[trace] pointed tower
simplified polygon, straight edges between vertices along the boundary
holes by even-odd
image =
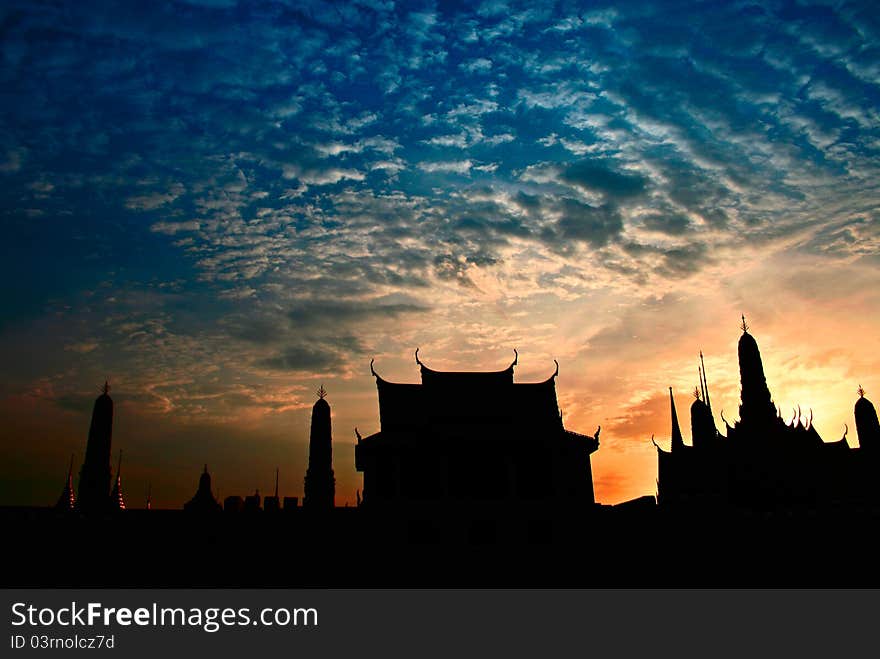
[[[76,501],[74,491],[72,479],[72,470],[74,457],[72,454],[71,456],[66,484],[55,506],[55,510],[74,511]]]
[[[878,419],[877,413],[871,401],[864,397],[864,391],[860,384],[858,391],[859,397],[856,403],[854,410],[858,440],[861,448],[867,451],[874,451],[880,448],[880,423]]]
[[[151,510],[152,506],[151,493],[151,483],[148,483],[148,489],[146,499],[146,504],[145,509],[147,510]]]
[[[77,505],[79,510],[88,513],[105,511],[110,490],[111,471],[110,464],[113,412],[113,402],[109,395],[109,384],[105,382],[102,393],[96,400],[94,404],[89,432],[85,458],[80,472]]]
[[[281,509],[281,503],[279,497],[279,474],[280,470],[276,466],[276,474],[274,496],[266,496],[263,501],[263,510],[269,512],[279,512]]]
[[[669,387],[670,402],[671,408],[671,420],[672,424],[671,435],[671,450],[674,452],[678,451],[684,448],[683,438],[681,432],[673,396],[673,391],[672,387]]]
[[[109,506],[110,510],[124,510],[125,508],[121,485],[121,472],[122,452],[120,449],[116,477],[113,489],[110,494],[109,501]]]
[[[335,479],[332,466],[332,448],[331,409],[326,400],[326,392],[322,385],[317,393],[318,399],[313,407],[311,421],[308,468],[305,479],[303,507],[315,510],[322,510],[334,508],[335,503]]]
[[[743,315],[741,328],[743,332],[738,344],[738,352],[741,380],[741,403],[739,411],[741,423],[752,430],[760,430],[769,428],[773,426],[777,417],[777,411],[772,401],[770,392],[767,385],[759,349],[755,340],[748,332],[749,328]]]
[[[205,463],[203,472],[200,477],[197,491],[192,499],[188,502],[184,504],[184,510],[189,512],[204,513],[209,513],[220,512],[221,508],[220,504],[215,498],[212,491],[211,478]]]
[[[711,410],[709,399],[708,385],[706,379],[702,352],[700,352],[701,366],[697,369],[700,381],[700,386],[694,390],[694,401],[690,407],[691,419],[692,442],[694,446],[702,448],[711,445],[718,436]]]

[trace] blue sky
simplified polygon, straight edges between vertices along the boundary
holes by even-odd
[[[607,458],[597,457],[597,491],[615,499],[653,491],[649,434],[668,432],[660,401],[668,383],[691,387],[693,356],[702,346],[734,411],[737,397],[733,345],[740,311],[778,356],[776,397],[797,396],[827,409],[826,439],[838,439],[859,377],[870,395],[877,368],[877,299],[880,70],[880,20],[871,3],[449,3],[207,2],[133,4],[4,2],[0,27],[0,215],[3,227],[2,396],[16,422],[2,439],[32,499],[46,498],[71,451],[82,454],[90,402],[107,376],[119,403],[116,446],[131,447],[132,482],[162,481],[169,506],[183,495],[162,469],[196,468],[216,454],[230,489],[271,480],[275,463],[286,464],[292,488],[300,487],[308,414],[318,384],[325,383],[341,424],[336,476],[349,500],[358,485],[348,446],[352,427],[376,428],[375,391],[367,366],[373,356],[394,379],[413,380],[412,349],[438,367],[495,368],[519,347],[522,379],[544,377],[560,359],[559,396],[572,429],[588,432],[602,422]],[[26,449],[15,439],[22,432],[42,438]],[[144,419],[162,430],[164,440],[144,431]]]

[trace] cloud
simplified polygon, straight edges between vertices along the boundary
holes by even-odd
[[[342,357],[338,351],[326,348],[313,346],[290,346],[277,355],[260,360],[255,365],[268,369],[281,371],[324,372],[337,368],[342,364]]]
[[[448,173],[467,174],[473,166],[472,160],[459,160],[457,161],[422,161],[416,165],[422,170],[429,173],[439,172],[444,173]]]
[[[647,186],[647,178],[637,173],[632,173],[615,169],[606,162],[591,160],[583,160],[571,164],[561,171],[560,176],[561,180],[576,186],[601,193],[608,198],[625,199],[643,194]]]
[[[198,231],[200,227],[200,222],[196,220],[179,222],[168,222],[162,221],[154,223],[149,229],[153,232],[168,235],[175,235],[180,232]]]
[[[602,247],[619,234],[623,229],[623,220],[618,210],[611,206],[592,206],[573,199],[563,199],[561,206],[562,216],[558,222],[558,227],[563,238],[584,241],[595,247]]]
[[[366,320],[377,317],[394,318],[404,314],[417,313],[422,313],[429,310],[427,306],[414,302],[398,302],[378,300],[305,300],[298,303],[286,314],[296,327],[305,326],[327,326],[357,319],[362,319]]]

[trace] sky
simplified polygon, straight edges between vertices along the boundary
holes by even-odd
[[[139,3],[5,1],[0,9],[0,372],[0,504],[54,504],[73,453],[76,472],[84,454],[92,404],[106,378],[116,405],[113,449],[124,449],[123,490],[129,507],[142,507],[149,487],[155,507],[178,507],[194,493],[205,462],[219,496],[272,490],[277,465],[282,496],[302,496],[311,407],[322,384],[332,407],[337,504],[353,503],[362,482],[354,467],[355,426],[364,436],[379,429],[377,394],[369,363],[388,381],[418,382],[414,353],[435,370],[505,369],[518,349],[517,382],[545,380],[560,362],[557,391],[565,427],[588,435],[603,427],[592,469],[597,500],[611,504],[656,491],[656,441],[668,447],[670,385],[689,439],[688,409],[702,349],[717,423],[736,420],[739,394],[736,348],[743,313],[760,346],[771,392],[788,419],[799,404],[827,442],[846,436],[857,447],[852,412],[858,385],[880,403],[880,209],[880,16],[870,2],[530,2],[434,3],[363,0],[330,3],[215,0]]]

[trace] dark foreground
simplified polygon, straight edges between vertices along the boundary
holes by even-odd
[[[598,507],[548,518],[515,511],[461,515],[380,514],[353,508],[336,509],[327,516],[293,512],[199,516],[177,511],[128,511],[92,518],[35,508],[0,508],[7,550],[3,587],[314,587],[613,586],[880,586],[880,563],[873,558],[874,534],[880,520],[880,510],[787,511],[771,513],[735,511],[668,511],[648,504],[627,507]]]

